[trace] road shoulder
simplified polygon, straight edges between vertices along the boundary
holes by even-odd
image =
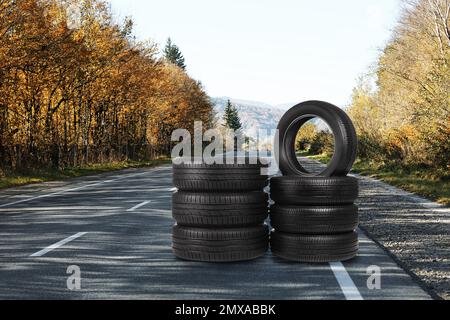
[[[361,227],[366,233],[370,237],[389,253],[413,278],[420,281],[423,287],[435,298],[450,299],[450,236],[448,232],[448,226],[450,222],[450,209],[446,207],[377,180],[357,175],[360,181],[361,190],[359,200]]]

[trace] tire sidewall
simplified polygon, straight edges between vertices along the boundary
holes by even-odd
[[[288,176],[293,175],[306,177],[317,176],[309,173],[303,167],[296,159],[295,148],[295,140],[299,130],[305,123],[314,118],[317,117],[325,121],[333,132],[335,143],[334,154],[327,168],[319,175],[328,177],[333,176],[344,176],[349,172],[355,160],[357,147],[356,134],[354,127],[346,113],[339,108],[326,102],[318,101],[308,101],[295,106],[286,113],[281,120],[278,127],[279,133],[279,139],[278,148],[275,148],[276,159],[278,160],[280,169],[283,174]]]

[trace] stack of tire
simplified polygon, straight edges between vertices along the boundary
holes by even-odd
[[[253,164],[246,158],[246,165],[236,159],[234,164],[216,164],[210,165],[194,162],[173,165],[173,179],[174,185],[178,190],[173,196],[172,213],[177,223],[173,228],[173,250],[176,257],[186,260],[205,262],[231,262],[251,260],[263,256],[269,249],[269,230],[265,222],[268,217],[268,194],[263,191],[268,183],[268,176],[261,175],[262,164]]]
[[[277,157],[280,169],[283,176],[272,178],[270,183],[271,197],[275,204],[270,210],[271,224],[274,229],[271,234],[271,249],[274,255],[292,261],[312,263],[320,263],[350,260],[356,256],[358,251],[358,235],[356,231],[358,224],[358,208],[353,204],[358,196],[358,183],[357,179],[347,176],[356,158],[357,142],[355,129],[350,119],[344,111],[333,105],[319,101],[308,101],[294,107],[285,114],[279,125],[279,147]],[[295,150],[295,141],[297,133],[302,126],[314,118],[321,118],[330,126],[335,138],[335,150],[334,155],[327,168],[318,175],[311,174],[298,162]]]

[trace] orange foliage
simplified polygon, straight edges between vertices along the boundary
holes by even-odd
[[[119,26],[113,22],[107,4],[101,0],[0,0],[0,167],[25,167],[49,164],[56,166],[78,165],[82,162],[94,162],[107,161],[129,157],[137,158],[148,157],[148,149],[150,145],[152,154],[170,151],[170,134],[175,127],[192,128],[194,120],[209,121],[211,110],[209,99],[200,84],[191,78],[182,69],[159,60],[157,47],[152,44],[138,43],[130,36],[129,23]],[[70,14],[74,8],[79,12],[79,16]],[[132,155],[127,151],[133,147]]]

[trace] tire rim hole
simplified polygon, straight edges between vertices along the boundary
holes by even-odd
[[[297,157],[297,162],[306,170],[308,174],[315,175],[319,175],[324,172],[331,161],[335,152],[335,137],[333,132],[327,122],[322,119],[322,118],[315,116],[301,126],[297,134],[295,142],[295,150]],[[309,158],[321,161],[322,162],[326,162],[326,166],[320,165],[314,162],[305,161],[305,158]]]

